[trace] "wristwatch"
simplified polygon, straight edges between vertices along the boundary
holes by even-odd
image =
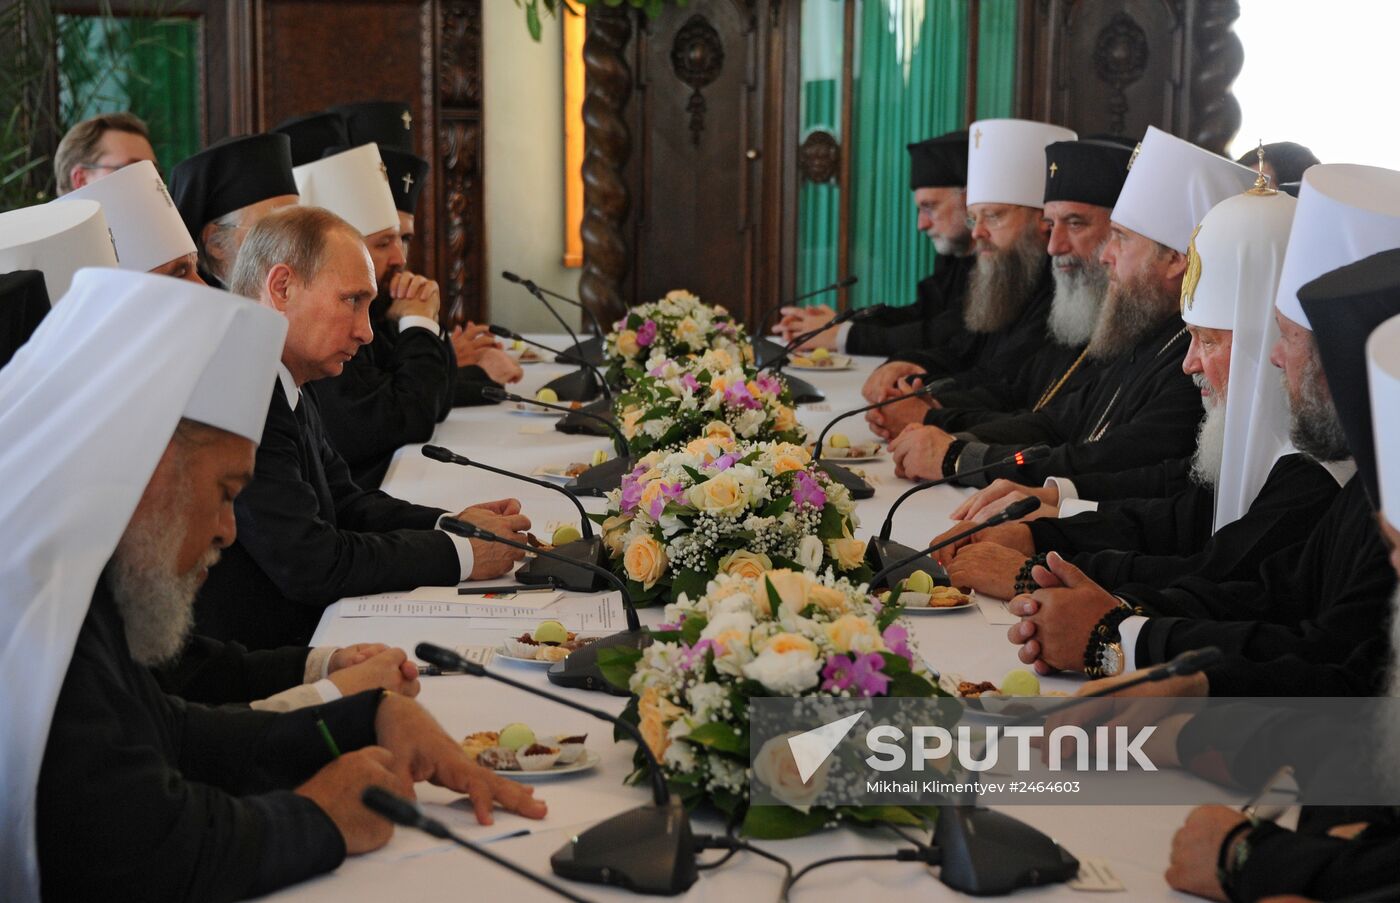
[[[1126,660],[1119,632],[1119,626],[1124,619],[1143,612],[1121,602],[1103,616],[1091,631],[1084,655],[1084,674],[1093,679],[1116,676],[1124,671]]]
[[[1116,640],[1101,643],[1099,647],[1099,660],[1098,665],[1100,677],[1113,677],[1122,673],[1125,666],[1125,656],[1121,642]]]

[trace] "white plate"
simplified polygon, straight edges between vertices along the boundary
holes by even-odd
[[[566,484],[576,478],[567,473],[568,466],[546,465],[536,468],[531,475],[553,482],[561,484]]]
[[[500,646],[496,647],[495,652],[494,660],[499,660],[526,665],[547,667],[555,663],[555,662],[531,658],[525,658],[512,655],[506,645],[503,642]],[[591,639],[594,637],[584,637],[581,639]]]
[[[905,606],[901,614],[914,615],[924,615],[943,614],[977,608],[975,600],[970,597],[970,601],[964,604],[953,606],[936,607],[922,606]],[[918,596],[923,594],[905,592],[902,596]]]
[[[576,773],[592,769],[598,765],[601,759],[600,755],[592,750],[585,749],[583,756],[577,761],[571,764],[562,766],[555,766],[548,769],[536,771],[516,770],[493,770],[496,774],[518,781],[527,781],[552,778],[558,776]]]
[[[811,372],[815,371],[828,372],[838,372],[853,369],[855,364],[850,356],[834,354],[828,358],[829,364],[825,365],[804,364],[792,359],[785,367],[788,369]]]
[[[552,417],[558,418],[564,416],[566,412],[553,410],[522,402],[516,402],[511,410],[515,413],[529,416]]]
[[[874,454],[859,456],[848,456],[844,457],[833,455],[831,446],[825,446],[822,452],[821,461],[841,464],[852,463],[867,463],[879,461],[885,456],[885,446],[876,444]],[[809,451],[814,450],[809,445]]]

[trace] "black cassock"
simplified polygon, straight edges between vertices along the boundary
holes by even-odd
[[[250,651],[238,643],[218,641],[208,636],[193,636],[176,660],[152,671],[162,690],[187,701],[214,705],[231,703],[244,704],[263,699],[302,684],[310,648],[305,646],[291,646],[265,650]]]
[[[325,428],[333,446],[346,461],[357,484],[368,489],[380,486],[395,451],[403,445],[429,441],[436,424],[442,421],[454,405],[484,404],[480,389],[493,384],[480,367],[457,368],[451,342],[425,328],[412,326],[400,333],[397,324],[381,314],[388,302],[377,298],[372,316],[374,339],[352,358],[339,376],[309,384],[309,394],[316,394]]]
[[[1138,667],[1166,661],[1188,650],[1218,645],[1227,659],[1207,672],[1213,696],[1349,695],[1362,686],[1378,689],[1387,658],[1385,638],[1396,579],[1359,479],[1352,479],[1336,496],[1306,540],[1287,547],[1266,558],[1251,578],[1222,582],[1195,575],[1184,576],[1163,589],[1145,584],[1124,585],[1117,594],[1131,604],[1143,606],[1149,615],[1136,640],[1135,661]],[[1328,674],[1327,665],[1346,665]]]
[[[1181,366],[1190,337],[1175,316],[1126,355],[1104,364],[1095,379],[1040,411],[986,422],[956,436],[969,441],[958,458],[957,469],[964,472],[1001,459],[1027,446],[1042,443],[1052,446],[1050,456],[1018,469],[1013,463],[955,480],[964,485],[983,486],[1000,476],[1032,485],[1051,475],[1072,476],[1082,473],[1117,471],[1190,455],[1195,449],[1197,427],[1202,415],[1199,391]]]
[[[1067,518],[1045,518],[1027,523],[1038,552],[1057,551],[1110,591],[1130,582],[1163,585],[1187,573],[1218,581],[1250,578],[1267,556],[1307,539],[1340,490],[1336,480],[1322,466],[1297,453],[1279,457],[1246,514],[1212,535],[1215,498],[1211,488],[1195,485],[1166,498],[1101,502],[1099,509]]]
[[[1084,356],[1084,346],[1067,347],[1047,336],[1045,343],[1030,354],[1019,367],[1000,378],[988,378],[980,370],[956,376],[946,389],[940,389],[935,396],[941,407],[929,411],[924,419],[924,424],[936,426],[951,433],[973,429],[976,425],[1019,413],[1045,409],[1050,410],[1096,378],[1099,364]]]
[[[1289,764],[1300,787],[1318,791],[1317,784],[1338,780],[1352,793],[1388,776],[1370,771],[1372,766],[1387,770],[1394,766],[1373,756],[1358,757],[1357,750],[1377,751],[1377,725],[1370,720],[1290,710],[1288,706],[1239,703],[1207,709],[1190,719],[1179,734],[1177,749],[1183,763],[1205,765],[1217,781],[1227,781],[1252,794],[1269,782],[1280,766]],[[1236,899],[1253,901],[1276,895],[1295,894],[1318,900],[1333,900],[1396,885],[1400,880],[1400,821],[1393,806],[1303,806],[1296,831],[1285,830],[1265,821],[1249,833],[1250,853],[1235,881]],[[1327,830],[1337,824],[1365,822],[1369,826],[1353,840],[1327,836]],[[1328,737],[1326,745],[1297,742],[1299,737]],[[1383,717],[1393,710],[1383,704],[1376,707],[1376,717]],[[1399,893],[1369,899],[1395,899]]]
[[[315,723],[322,718],[344,751],[375,743],[374,719],[381,693],[374,691],[313,708],[283,714],[192,705],[162,692],[149,671],[131,658],[119,612],[103,578],[96,589],[57,702],[39,778],[37,801],[37,841],[42,893],[45,900],[233,900],[261,894],[336,868],[347,853],[338,828],[316,804],[291,792],[331,759]]]
[[[974,336],[963,328],[962,311],[968,277],[975,262],[975,255],[956,257],[940,255],[936,259],[934,273],[917,283],[915,303],[907,306],[889,309],[879,316],[852,324],[848,333],[845,350],[851,354],[890,356],[917,349],[943,347],[950,356],[973,353]]]
[[[972,384],[986,380],[999,380],[1018,370],[1029,357],[1048,343],[1046,324],[1054,294],[1054,285],[1050,262],[1048,257],[1023,309],[1013,323],[1001,330],[990,333],[974,333],[967,331],[962,319],[962,307],[966,302],[965,292],[956,314],[956,331],[950,326],[937,334],[932,343],[910,347],[894,355],[894,359],[916,364],[935,377],[958,377]]]
[[[314,396],[304,392],[294,413],[280,384],[274,386],[263,438],[257,453],[254,478],[235,500],[238,537],[209,576],[196,604],[196,630],[215,639],[236,641],[254,650],[308,644],[325,606],[343,597],[459,582],[461,572],[456,547],[446,533],[433,529],[443,510],[403,502],[379,490],[364,490],[354,483],[342,458],[332,449],[324,433]]]

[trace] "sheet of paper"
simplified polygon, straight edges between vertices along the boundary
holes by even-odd
[[[1067,883],[1072,890],[1100,892],[1124,891],[1125,887],[1112,870],[1105,859],[1098,858],[1080,858],[1080,868],[1076,877]]]
[[[1020,618],[1009,611],[1003,601],[977,593],[975,596],[979,607],[988,624],[995,626],[1010,626],[1019,622]]]
[[[438,602],[468,606],[476,616],[497,617],[495,612],[505,609],[517,611],[537,611],[549,607],[564,596],[561,591],[513,593],[508,597],[471,594],[460,595],[456,586],[446,587],[428,586],[415,589],[402,598],[408,601]]]
[[[341,601],[341,616],[347,618],[370,617],[436,617],[478,619],[481,627],[514,630],[532,629],[541,620],[541,612],[536,608],[513,606],[471,606],[453,602],[427,601],[382,596]],[[625,624],[620,597],[616,593],[579,595],[567,594],[547,610],[549,617],[561,621],[567,629],[590,634],[616,632]]]

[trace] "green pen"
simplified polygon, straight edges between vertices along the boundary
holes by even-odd
[[[339,758],[341,753],[323,718],[318,720],[316,724],[318,729],[327,747],[333,758]]]

